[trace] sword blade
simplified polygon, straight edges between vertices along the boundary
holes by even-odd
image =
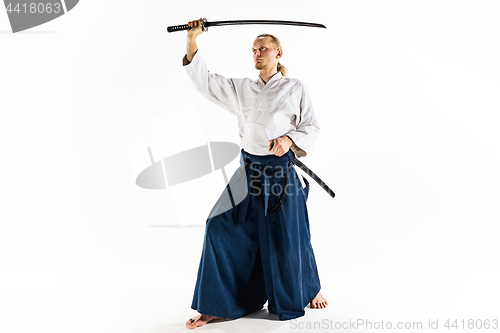
[[[327,28],[323,24],[304,22],[293,21],[271,20],[232,20],[230,21],[222,21],[204,22],[204,26],[208,27],[213,26],[237,25],[256,24],[262,24],[281,25],[304,26],[308,27]]]

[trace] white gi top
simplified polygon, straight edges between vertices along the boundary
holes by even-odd
[[[237,116],[241,147],[250,154],[259,155],[274,155],[268,150],[270,141],[286,134],[298,147],[290,147],[297,157],[306,156],[311,150],[320,131],[306,87],[299,79],[285,77],[279,72],[272,77],[266,84],[260,76],[255,80],[248,78],[226,78],[208,70],[198,49],[189,65],[184,55],[183,65],[194,85],[206,98]]]

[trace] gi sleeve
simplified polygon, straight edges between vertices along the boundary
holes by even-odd
[[[198,49],[190,62],[188,62],[186,54],[183,59],[183,65],[194,86],[204,97],[223,108],[236,115],[236,112],[239,108],[239,102],[237,92],[234,83],[232,79],[227,79],[221,75],[209,71],[206,66]]]
[[[311,150],[319,134],[320,130],[312,105],[306,86],[302,84],[302,88],[300,104],[300,118],[296,126],[296,129],[286,134],[296,145],[298,147],[290,147],[297,157],[302,157],[307,155]]]

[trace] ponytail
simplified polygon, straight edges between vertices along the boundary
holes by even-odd
[[[281,44],[278,38],[271,34],[267,34],[265,33],[258,36],[257,37],[257,38],[270,37],[272,40],[272,42],[276,48],[277,49],[282,49]],[[286,76],[287,70],[288,69],[284,66],[278,61],[277,66],[277,71],[282,73],[281,74],[284,76]]]
[[[277,71],[280,72],[281,72],[282,76],[284,76],[285,77],[287,72],[287,68],[284,66],[280,64],[282,63],[278,62],[277,65]]]

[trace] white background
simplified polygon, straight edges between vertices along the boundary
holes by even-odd
[[[197,40],[210,70],[229,77],[258,77],[251,58],[251,46],[256,35],[266,32],[278,36],[284,48],[283,64],[307,85],[322,132],[314,148],[303,161],[337,193],[333,200],[312,179],[308,206],[312,238],[323,294],[330,303],[325,310],[306,309],[306,315],[295,322],[369,320],[374,322],[421,321],[426,329],[429,319],[438,321],[442,332],[445,319],[500,319],[500,247],[498,239],[499,166],[500,56],[500,5],[495,1],[283,1],[277,2],[181,1],[84,1],[63,17],[23,32],[12,34],[5,10],[0,15],[0,332],[111,332],[142,333],[186,331],[184,323],[197,312],[190,308],[203,241],[204,221],[225,186],[220,172],[163,191],[138,188],[135,177],[151,163],[147,147],[151,147],[155,161],[213,140],[239,143],[235,117],[199,96],[189,81],[180,61],[185,53],[185,32],[166,33],[166,27],[202,17],[212,21],[238,19],[274,19],[324,23],[328,29],[255,25],[211,28]],[[277,322],[263,312],[262,316],[208,325],[199,329],[217,332],[275,332],[296,331],[291,322]],[[225,168],[229,177],[238,165],[238,158]]]

